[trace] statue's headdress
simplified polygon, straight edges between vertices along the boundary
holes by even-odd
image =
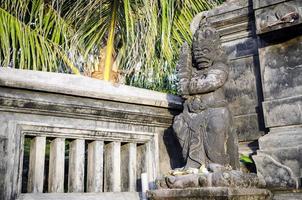
[[[207,43],[207,41],[210,41],[213,42],[209,44],[215,44],[219,45],[220,43],[220,36],[217,30],[206,24],[200,24],[199,29],[195,32],[194,36],[194,40],[198,40],[201,43]]]
[[[214,28],[205,23],[201,23],[198,30],[195,32],[193,40],[193,53],[196,65],[201,69],[201,68],[205,68],[210,67],[213,63],[215,61],[221,60],[225,58],[224,54],[221,48],[221,45],[220,36],[217,30]]]

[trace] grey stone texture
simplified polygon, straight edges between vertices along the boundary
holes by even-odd
[[[263,99],[262,94],[261,80],[258,55],[258,47],[252,2],[248,0],[237,0],[224,3],[224,4],[214,9],[203,13],[208,23],[213,27],[218,30],[221,36],[222,45],[228,58],[228,63],[230,70],[228,80],[225,86],[225,95],[229,103],[229,107],[234,116],[234,126],[240,142],[246,142],[256,140],[265,133],[265,129],[263,119],[262,107],[261,103]],[[194,28],[198,22],[199,16],[192,22],[194,23],[190,26]]]
[[[0,68],[0,199],[41,199],[46,198],[61,199],[74,197],[85,199],[85,195],[76,194],[72,197],[67,194],[20,194],[24,136],[33,137],[60,138],[73,140],[82,139],[88,141],[105,141],[96,151],[91,147],[90,152],[103,152],[103,148],[111,142],[121,142],[121,159],[113,159],[112,166],[119,160],[126,162],[129,154],[123,145],[135,144],[137,157],[120,169],[123,178],[135,173],[138,189],[140,173],[148,171],[150,186],[156,177],[172,168],[179,167],[184,164],[181,154],[181,146],[175,138],[171,128],[174,116],[181,112],[183,99],[174,96],[121,85],[114,85],[101,81],[79,76]],[[234,0],[227,2],[221,6],[197,16],[191,26],[192,32],[196,31],[200,20],[204,15],[210,25],[220,33],[223,47],[229,60],[229,78],[225,85],[225,93],[230,109],[234,116],[234,126],[239,139],[242,152],[254,152],[257,144],[251,142],[258,139],[260,149],[254,158],[259,176],[265,180],[268,186],[277,189],[296,188],[301,187],[302,111],[302,88],[301,63],[302,29],[301,20],[302,0]],[[211,199],[268,199],[269,191],[220,188],[202,188],[193,190],[153,191],[157,199]],[[97,180],[91,180],[89,187],[93,188],[97,185],[104,185],[98,181],[104,178],[91,164],[91,176],[98,174]],[[121,196],[117,193],[104,193],[104,198],[117,198],[138,197],[138,193],[133,193],[129,196]],[[300,194],[276,194],[274,199],[299,199]],[[135,187],[132,179],[121,185],[121,189]],[[127,169],[131,166],[138,166],[134,173]],[[90,198],[101,198],[101,196],[91,194]],[[59,149],[59,144],[53,146],[52,150]],[[30,180],[38,183],[38,177]],[[62,162],[57,162],[59,166],[64,166]],[[34,167],[37,162],[31,162]]]
[[[156,181],[157,188],[160,189],[168,189],[166,188],[175,189],[202,188],[211,187],[218,187],[241,188],[263,188],[266,186],[264,180],[260,178],[254,173],[245,173],[241,171],[237,170],[233,170],[229,167],[225,167],[221,165],[214,163],[210,163],[204,172],[198,172],[192,173],[193,169],[192,168],[186,171],[182,170],[175,170],[168,175],[163,178]]]
[[[167,189],[151,191],[147,191],[147,196],[152,200],[198,200],[254,200],[270,200],[272,197],[270,191],[263,189],[247,189],[243,188],[239,189],[223,187],[208,187],[210,188],[188,189],[183,190],[175,189]]]
[[[222,44],[228,57],[230,69],[229,78],[225,86],[225,93],[230,109],[234,116],[234,123],[241,145],[240,152],[255,152],[254,146],[251,141],[259,139],[260,150],[254,158],[259,176],[266,179],[268,187],[279,188],[296,188],[301,186],[301,151],[302,141],[300,137],[302,130],[302,84],[301,67],[302,59],[301,55],[302,33],[302,0],[234,0],[229,1],[218,7],[198,15],[194,19],[191,26],[193,32],[197,30],[198,23],[202,18],[219,31],[222,40]],[[263,136],[266,132],[270,133]]]
[[[261,34],[276,30],[284,29],[284,28],[293,26],[298,25],[302,23],[302,9],[301,11],[302,6],[302,2],[299,0],[265,0],[267,1],[259,0],[254,0],[254,5],[256,22],[257,32],[259,34]]]
[[[211,163],[217,163],[223,165],[230,165],[235,169],[239,168],[238,143],[237,137],[232,126],[233,117],[228,108],[228,104],[225,97],[224,86],[228,78],[229,69],[225,53],[221,47],[221,41],[219,33],[205,22],[201,22],[193,37],[192,51],[186,43],[183,45],[179,60],[177,67],[179,82],[179,91],[185,100],[183,112],[174,118],[173,128],[176,134],[178,140],[182,148],[183,156],[186,162],[185,169],[204,167]]]
[[[87,147],[87,152],[93,157],[94,152],[101,152],[108,150],[107,146],[112,143],[120,144],[120,152],[115,151],[119,149],[114,144],[112,152],[115,156],[110,162],[104,160],[106,168],[98,170],[117,169],[114,173],[108,172],[113,176],[118,175],[122,177],[111,177],[116,180],[135,174],[125,168],[135,166],[137,176],[135,184],[132,176],[128,183],[122,184],[116,181],[106,182],[108,188],[113,191],[122,190],[139,190],[140,182],[139,178],[142,172],[148,172],[148,180],[151,187],[156,177],[170,169],[172,164],[179,162],[169,156],[164,139],[170,138],[172,134],[166,132],[172,124],[174,115],[178,114],[182,106],[182,99],[176,96],[125,86],[112,85],[104,82],[84,77],[71,75],[11,69],[7,68],[0,68],[0,181],[0,199],[17,199],[20,195],[22,184],[23,149],[24,137],[30,138],[45,137],[51,140],[50,150],[51,164],[50,168],[53,191],[57,190],[64,191],[66,186],[61,185],[63,181],[68,183],[68,176],[63,177],[64,173],[64,160],[64,142],[69,141],[70,153],[70,161],[75,163],[74,167],[69,166],[70,178],[70,189],[82,191],[84,182],[81,178],[83,170],[83,140],[87,143],[98,141],[104,141],[105,145],[97,145],[95,149]],[[99,182],[99,177],[92,178],[99,174],[90,161],[89,167],[92,171],[89,176],[89,188],[104,184]],[[124,145],[132,145],[133,152],[137,151],[137,159],[133,158],[127,160]],[[48,197],[27,194],[21,197],[25,199],[31,198],[36,199]],[[39,176],[35,176],[31,180],[41,188]],[[50,196],[49,198],[65,199],[68,195]],[[37,162],[32,162],[31,166],[36,167]],[[79,181],[75,176],[81,173]],[[173,140],[168,145],[175,146]],[[121,159],[125,162],[117,166]],[[103,160],[99,162],[98,166],[102,165]],[[132,186],[124,186],[130,182]],[[32,154],[37,155],[34,151],[32,147]],[[104,179],[109,179],[106,173]],[[91,189],[98,192],[100,189]],[[63,155],[52,157],[52,155]],[[77,141],[82,141],[78,145]]]
[[[256,163],[257,171],[258,175],[265,180],[268,187],[277,189],[288,188],[297,188],[301,187],[302,163],[302,145],[301,143],[302,139],[301,134],[302,128],[292,127],[285,127],[281,128],[271,128],[270,133],[264,136],[259,139],[259,144],[260,150],[257,151],[257,155],[252,157]]]
[[[292,187],[296,188],[301,186],[301,151],[302,141],[300,137],[302,120],[302,87],[301,64],[302,28],[301,23],[302,1],[298,0],[237,0],[235,1],[228,1],[221,6],[197,16],[192,25],[192,31],[196,30],[197,23],[201,16],[206,16],[206,20],[219,31],[222,37],[222,42],[229,59],[230,67],[229,79],[225,87],[226,98],[229,102],[230,109],[234,115],[234,122],[240,142],[246,146],[241,148],[239,152],[248,152],[247,147],[251,146],[251,141],[256,140],[266,132],[270,133],[259,139],[259,147],[258,156],[254,156],[259,176],[267,180],[268,187],[281,188]],[[251,153],[256,151],[250,148]]]
[[[291,191],[275,192],[273,198],[273,200],[301,200],[302,198],[302,191],[300,190],[293,190]]]
[[[254,0],[254,6],[257,30],[259,42],[259,56],[264,100],[263,105],[263,110],[265,122],[265,126],[269,129],[269,133],[259,139],[259,145],[260,149],[254,157],[256,164],[258,175],[266,180],[268,187],[276,189],[285,188],[297,188],[301,187],[302,173],[302,156],[302,140],[301,136],[302,130],[302,84],[301,67],[302,59],[301,55],[302,33],[301,19],[302,1],[298,0],[280,1],[262,1]]]
[[[56,193],[51,193],[45,194],[47,193],[40,194],[42,193],[30,194],[23,194],[17,199],[20,200],[71,200],[69,199],[78,200],[114,200],[140,200],[141,198],[141,193],[135,192],[107,192],[105,193],[60,193],[62,194]]]

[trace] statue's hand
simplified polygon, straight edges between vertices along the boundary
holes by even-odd
[[[196,89],[197,87],[197,80],[196,82],[193,78],[192,80],[189,85],[191,85],[188,87]]]
[[[182,80],[179,85],[178,90],[179,92],[180,90],[181,95],[185,96],[188,95],[189,95],[189,86],[188,88],[189,84],[189,81],[187,80]]]

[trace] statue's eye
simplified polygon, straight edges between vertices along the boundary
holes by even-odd
[[[202,48],[202,53],[207,54],[211,51],[210,50],[206,48],[204,48],[203,50]]]

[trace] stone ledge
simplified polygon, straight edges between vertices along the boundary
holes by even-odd
[[[169,127],[171,124],[173,119],[173,115],[177,114],[179,110],[173,109],[169,109],[162,107],[158,107],[119,102],[92,98],[88,98],[52,93],[33,91],[12,88],[0,87],[0,112],[6,112],[41,115],[61,117],[90,120],[104,121],[131,124],[136,124],[160,127]]]
[[[112,199],[119,200],[140,200],[141,198],[140,199],[141,194],[137,192],[108,192],[104,193],[39,193],[33,194],[29,193],[25,194],[21,194],[18,200],[36,200],[34,199],[41,200],[65,200],[69,199],[78,200],[88,200],[86,199],[93,200],[108,200]]]
[[[264,111],[265,121],[266,127],[272,127],[287,126],[298,125],[302,123],[301,104],[302,106],[302,95],[298,96],[294,96],[286,98],[273,100],[264,101],[263,104],[263,113]],[[296,90],[297,94],[298,92],[298,87]]]
[[[272,198],[272,194],[269,190],[253,188],[248,189],[246,188],[239,188],[217,187],[208,187],[206,188],[201,188],[179,189],[173,189],[155,190],[147,192],[147,196],[152,200],[191,200],[195,199],[204,200],[226,200],[230,199],[235,200],[268,200]]]
[[[0,67],[0,86],[5,87],[17,88],[40,91],[71,95],[85,97],[130,103],[169,108],[182,108],[182,99],[177,96],[139,88],[132,87],[124,85],[112,84],[108,82],[87,77],[68,74],[35,71],[6,68]]]
[[[267,1],[259,0],[253,0],[253,8],[256,9],[262,8],[265,7],[270,6],[281,3],[288,1],[291,1],[289,0],[271,0]]]
[[[274,196],[273,199],[274,200],[301,200],[302,198],[302,190],[289,190],[285,191],[273,191]]]

